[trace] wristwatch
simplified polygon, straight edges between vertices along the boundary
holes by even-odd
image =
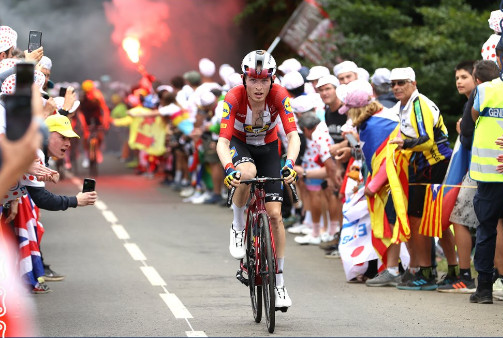
[[[307,177],[307,173],[305,170],[303,173],[303,179],[306,179]]]

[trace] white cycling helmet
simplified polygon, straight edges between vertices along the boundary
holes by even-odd
[[[272,55],[264,50],[257,50],[249,53],[245,56],[242,62],[241,67],[243,74],[255,78],[264,78],[271,77],[275,74],[276,70],[276,63]]]

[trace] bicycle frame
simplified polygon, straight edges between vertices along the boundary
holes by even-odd
[[[277,261],[275,243],[274,237],[265,205],[265,193],[264,186],[265,182],[253,184],[250,191],[251,199],[248,209],[245,232],[245,236],[249,234],[248,228],[250,224],[257,229],[252,229],[256,234],[260,233],[259,224],[259,218],[261,214],[265,214],[267,216],[272,249],[275,264],[275,273],[278,273],[278,267],[276,263]],[[253,241],[256,262],[255,267],[255,285],[262,285],[262,280],[260,270],[261,266],[260,255],[260,243],[257,241]],[[239,267],[248,274],[247,268],[242,260]]]

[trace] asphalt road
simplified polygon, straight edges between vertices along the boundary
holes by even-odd
[[[238,265],[228,252],[228,231],[232,216],[231,210],[216,206],[186,204],[171,188],[160,185],[158,178],[151,180],[135,175],[113,157],[107,156],[96,184],[100,202],[95,206],[73,209],[63,212],[42,211],[42,221],[46,230],[42,243],[44,257],[54,270],[66,276],[65,281],[49,283],[52,293],[31,296],[35,302],[39,336],[49,337],[84,336],[269,336],[264,321],[258,324],[253,321],[247,288],[234,278]],[[294,304],[287,313],[277,313],[275,336],[502,336],[503,302],[488,305],[470,304],[467,295],[449,294],[427,291],[401,291],[394,288],[374,288],[346,283],[340,259],[325,259],[321,249],[311,246],[299,246],[293,240],[293,235],[287,234],[285,281]],[[73,195],[79,192],[82,176],[47,187],[55,193]]]

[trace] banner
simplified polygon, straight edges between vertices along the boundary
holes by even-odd
[[[328,30],[332,25],[328,15],[316,0],[304,0],[297,8],[282,29],[279,36],[287,44],[301,56],[306,58],[316,64],[322,64],[323,60],[322,53],[325,49],[319,41],[322,37],[326,36]]]
[[[368,265],[368,261],[378,258],[372,243],[370,216],[366,199],[364,193],[364,185],[359,183],[352,179],[348,179],[346,183],[346,199],[343,206],[343,224],[340,236],[339,250],[347,280],[350,280],[366,272]],[[358,189],[356,193],[353,192],[356,187]]]

